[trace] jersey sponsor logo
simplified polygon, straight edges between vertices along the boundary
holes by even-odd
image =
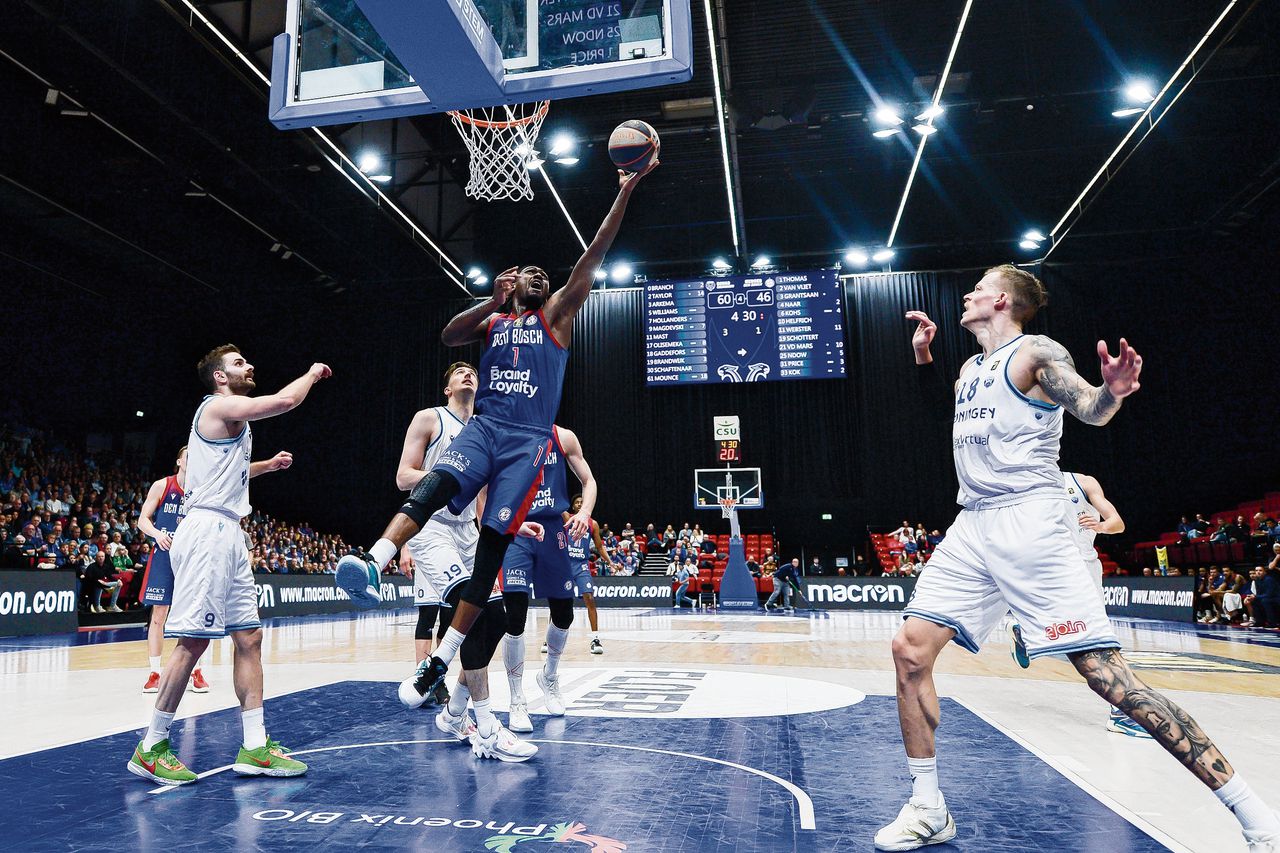
[[[539,386],[530,382],[532,370],[507,370],[495,366],[490,369],[489,389],[497,393],[517,395],[522,395],[531,399],[536,396]]]
[[[1045,628],[1046,637],[1050,640],[1054,640],[1067,635],[1081,633],[1087,631],[1087,624],[1082,621],[1077,620],[1073,621],[1056,622],[1049,625]]]
[[[989,377],[984,380],[983,385],[984,387],[989,388],[994,384],[995,380],[994,378]]]
[[[461,472],[466,472],[470,465],[470,459],[458,450],[449,449],[440,455],[437,464],[442,464],[452,467]]]

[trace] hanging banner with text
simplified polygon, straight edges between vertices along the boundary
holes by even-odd
[[[0,637],[76,632],[78,628],[76,577],[72,571],[0,571]]]

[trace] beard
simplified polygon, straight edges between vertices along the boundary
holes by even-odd
[[[253,379],[248,377],[238,377],[240,378],[229,377],[228,382],[228,386],[234,395],[247,395],[257,387]]]

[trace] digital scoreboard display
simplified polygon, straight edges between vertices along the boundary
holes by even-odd
[[[646,384],[651,385],[770,381],[790,379],[841,378],[846,376],[843,291],[835,269],[739,276],[655,281],[645,284]]]

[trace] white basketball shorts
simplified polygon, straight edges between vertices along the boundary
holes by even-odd
[[[1106,614],[1099,583],[1073,539],[1068,525],[1078,524],[1065,498],[1047,497],[994,508],[961,511],[917,581],[915,593],[903,616],[913,616],[951,628],[957,632],[954,641],[971,652],[978,653],[981,643],[1011,610],[1018,623],[1030,657],[1120,646]]]
[[[167,637],[219,638],[235,631],[261,628],[257,603],[257,593],[245,539],[237,519],[211,511],[198,509],[189,512],[174,535],[170,553],[174,579],[172,603],[163,634]]]
[[[414,577],[415,606],[440,604],[454,586],[466,582],[472,573],[479,532],[474,522],[448,522],[431,517],[420,531],[406,543],[415,564]]]

